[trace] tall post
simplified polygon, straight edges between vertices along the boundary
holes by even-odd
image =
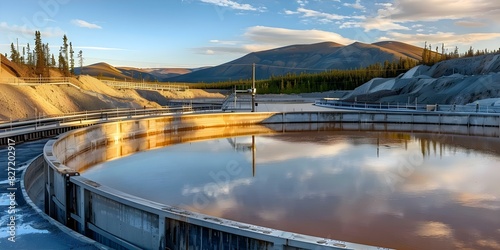
[[[255,112],[255,96],[256,92],[255,85],[255,63],[253,63],[252,68],[252,87],[251,91],[252,99],[251,106],[252,104],[252,112]]]

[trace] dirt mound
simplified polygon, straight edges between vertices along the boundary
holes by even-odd
[[[410,103],[431,104],[466,104],[475,102],[479,100],[493,98],[500,98],[500,54],[492,54],[488,55],[450,60],[438,63],[431,67],[423,66],[418,66],[410,70],[405,74],[397,78],[385,79],[374,79],[357,88],[349,95],[344,99],[349,101],[372,102]]]
[[[0,84],[0,120],[3,121],[31,118],[51,114],[60,114],[81,111],[120,108],[130,108],[159,107],[168,103],[170,99],[209,98],[223,98],[224,96],[219,93],[208,93],[202,90],[189,90],[176,92],[166,91],[145,91],[128,89],[126,90],[119,90],[112,88],[95,78],[88,76],[80,76],[75,78],[71,78],[70,81],[74,86],[66,85],[50,85],[22,86],[7,84]],[[11,72],[4,69],[8,67],[2,63],[2,77],[12,77]]]

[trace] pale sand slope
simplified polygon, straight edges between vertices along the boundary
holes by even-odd
[[[62,85],[19,86],[4,84],[0,84],[0,121],[7,121],[11,119],[20,119],[28,117],[35,117],[35,111],[44,114],[58,114],[81,111],[120,108],[160,107],[161,105],[151,99],[146,98],[134,90],[117,90],[110,87],[95,78],[88,76],[82,76],[77,79],[72,80],[72,83],[80,87],[80,90],[74,87]],[[164,92],[156,94],[165,98],[172,99],[199,98],[223,98],[222,94],[215,94],[209,93],[199,90],[189,90],[182,92]],[[6,70],[2,70],[0,77],[13,77],[13,75]]]

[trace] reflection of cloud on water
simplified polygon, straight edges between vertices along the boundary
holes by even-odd
[[[492,239],[481,239],[477,241],[477,245],[478,245],[485,248],[500,249],[500,244],[499,242]]]
[[[453,230],[447,225],[443,223],[439,222],[432,221],[430,222],[423,222],[418,225],[416,234],[422,237],[444,237],[451,238],[453,235]]]
[[[287,213],[283,210],[262,210],[264,211],[260,211],[257,213],[260,218],[267,221],[279,221],[284,219],[285,217],[286,219]]]
[[[338,154],[353,147],[348,142],[342,142],[326,145],[321,145],[314,143],[292,143],[264,137],[260,138],[258,138],[257,147],[257,164],[261,164],[284,161],[289,161],[302,158],[313,158],[332,157]],[[251,158],[251,155],[247,156]]]
[[[491,173],[494,169],[491,165],[493,159],[475,157],[471,159],[466,157],[461,157],[457,155],[454,157],[450,157],[436,161],[427,161],[425,166],[416,170],[414,174],[410,176],[403,182],[401,191],[408,193],[422,194],[439,191],[448,191],[456,202],[468,206],[492,209],[498,209],[500,205],[499,199],[494,197],[500,197],[500,184],[497,179],[497,175]]]
[[[222,182],[214,182],[206,184],[202,186],[192,187],[188,185],[182,188],[182,195],[186,196],[196,194],[202,193],[206,196],[210,198],[218,198],[221,196],[226,196],[231,194],[232,190],[240,186],[248,186],[252,184],[253,180],[249,178],[244,179],[238,179],[230,181]]]
[[[326,143],[315,143],[310,140],[296,144],[270,137],[257,137],[257,158],[256,175],[252,178],[251,151],[236,151],[225,141],[174,146],[167,151],[160,152],[163,158],[148,157],[150,161],[157,161],[158,169],[152,169],[148,176],[141,168],[141,183],[151,183],[161,176],[156,188],[170,191],[161,198],[166,203],[186,204],[186,208],[211,215],[272,227],[276,225],[286,227],[289,231],[308,232],[323,237],[330,235],[360,242],[371,237],[371,242],[389,242],[394,249],[414,243],[419,246],[444,241],[439,249],[465,248],[476,249],[482,246],[495,246],[496,242],[487,239],[500,239],[500,221],[497,215],[500,208],[500,184],[498,180],[498,157],[469,154],[460,148],[444,149],[443,154],[432,154],[423,159],[419,142],[409,141],[406,148],[385,143],[377,149],[372,136],[357,142],[324,134]],[[230,159],[240,163],[241,173],[232,175],[227,172],[226,164]],[[387,173],[400,176],[393,189],[388,189],[386,180],[379,177]],[[252,139],[239,136],[235,142],[246,145]],[[402,177],[402,164],[414,167]],[[211,176],[211,172],[219,174],[220,184]],[[336,137],[335,141],[328,141],[328,136]],[[120,183],[131,183],[127,180],[119,179]],[[124,173],[124,165],[119,168]],[[135,173],[127,170],[128,175]],[[183,166],[182,171],[176,166]]]
[[[460,193],[455,195],[454,199],[464,206],[480,208],[488,209],[493,210],[500,210],[500,198],[490,194],[470,193]]]

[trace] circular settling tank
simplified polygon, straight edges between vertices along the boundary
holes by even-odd
[[[99,183],[142,198],[222,218],[304,234],[364,244],[403,249],[494,249],[500,247],[500,151],[498,139],[446,135],[358,131],[316,131],[253,135],[183,143],[142,152],[102,163],[87,170],[83,176]]]

